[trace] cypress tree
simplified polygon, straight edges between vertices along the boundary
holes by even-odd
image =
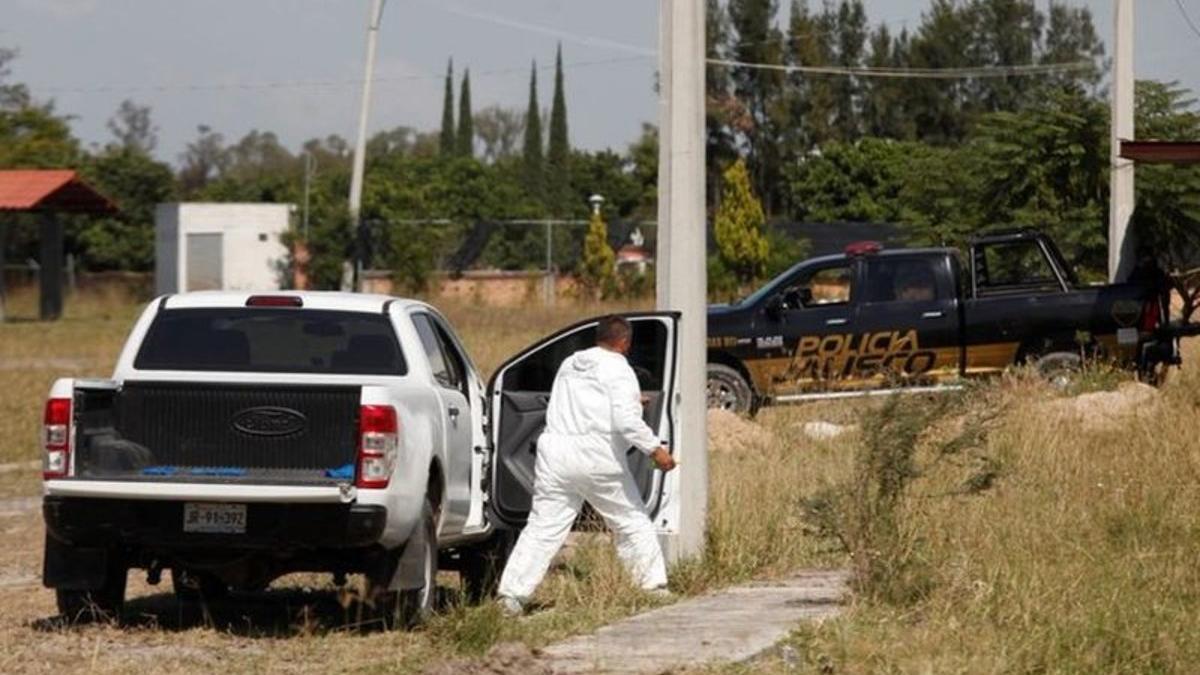
[[[474,135],[473,117],[471,109],[471,102],[469,69],[465,69],[459,102],[459,118],[457,139],[456,154],[463,157],[473,157]]]
[[[534,61],[531,72],[529,105],[527,110],[524,137],[523,167],[524,173],[524,184],[527,194],[536,201],[540,202],[543,196],[543,170],[542,137],[539,106],[537,91],[537,76],[536,63]]]
[[[445,85],[443,112],[440,141],[440,154],[446,158],[454,153],[456,144],[454,121],[453,80],[453,63],[452,58],[448,63]]]
[[[568,216],[571,211],[571,187],[569,171],[569,148],[567,114],[565,98],[561,42],[556,57],[556,65],[555,88],[551,112],[549,143],[547,156],[548,202],[554,216]]]

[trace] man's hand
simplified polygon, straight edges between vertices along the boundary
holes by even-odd
[[[667,446],[663,445],[654,451],[650,456],[655,463],[658,469],[664,472],[669,472],[678,466],[676,462],[670,453]]]

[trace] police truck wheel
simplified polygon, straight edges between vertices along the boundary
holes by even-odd
[[[1067,389],[1083,367],[1083,361],[1079,354],[1071,352],[1053,352],[1040,357],[1035,361],[1035,366],[1039,374],[1050,382],[1056,389],[1063,390]]]
[[[710,363],[707,367],[707,404],[709,408],[717,408],[740,414],[752,414],[754,407],[754,397],[753,392],[749,384],[739,372],[731,367],[720,364]]]

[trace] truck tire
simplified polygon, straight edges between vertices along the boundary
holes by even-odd
[[[516,540],[516,533],[511,530],[496,530],[487,541],[463,550],[461,554],[461,575],[464,595],[469,603],[478,604],[494,597],[503,571]]]
[[[719,363],[708,363],[707,368],[707,400],[708,408],[717,408],[744,415],[752,415],[755,411],[755,399],[753,391],[750,385],[742,375],[735,369]]]
[[[223,599],[228,596],[229,588],[220,578],[212,574],[181,569],[171,569],[172,584],[177,600],[182,604],[209,602]]]
[[[1063,390],[1070,386],[1071,382],[1083,367],[1083,360],[1078,353],[1062,351],[1047,353],[1037,358],[1034,365],[1040,375],[1057,389]]]
[[[104,582],[101,588],[88,590],[74,590],[59,588],[55,589],[57,606],[60,615],[73,623],[80,623],[119,618],[124,602],[128,569],[122,564],[112,564],[106,572]]]
[[[406,546],[390,554],[392,564],[386,566],[389,572],[379,577],[367,576],[367,597],[371,599],[374,614],[387,629],[412,628],[422,623],[432,615],[435,605],[438,568],[437,521],[432,503],[427,498],[423,508],[421,522],[416,526],[422,529],[423,536],[414,536]],[[417,588],[395,591],[389,589],[392,576],[398,568],[407,546],[419,544],[423,583]]]

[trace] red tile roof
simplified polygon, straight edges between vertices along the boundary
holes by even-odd
[[[116,205],[81,180],[74,170],[0,170],[0,211],[50,211],[96,213],[111,213],[117,210]]]

